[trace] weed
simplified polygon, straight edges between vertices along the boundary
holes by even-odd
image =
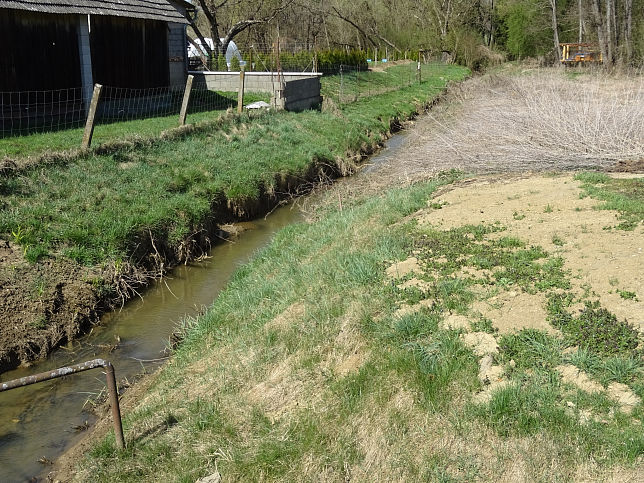
[[[473,331],[478,332],[483,332],[491,334],[494,334],[498,332],[497,328],[493,326],[493,322],[491,320],[481,316],[478,320],[470,322],[470,326]]]
[[[37,299],[38,300],[42,298],[46,291],[47,287],[47,281],[41,276],[39,276],[34,279],[33,284],[31,291],[31,295],[33,299]]]
[[[624,290],[619,290],[618,288],[617,292],[622,299],[629,300],[633,300],[637,301],[637,295],[635,292]]]
[[[622,230],[632,231],[644,221],[644,179],[626,179],[612,178],[602,173],[580,173],[574,178],[582,182],[583,194],[604,201],[597,209],[615,210],[620,213],[619,218],[620,222],[615,228]]]
[[[533,383],[529,383],[525,385],[513,384],[496,392],[487,406],[478,410],[478,415],[499,433],[505,436],[514,435],[526,436],[542,431],[545,426],[552,430],[557,430],[561,432],[571,429],[575,424],[574,420],[565,413],[564,409],[557,404],[559,397],[559,392],[552,384],[544,385]]]
[[[544,209],[544,213],[552,213],[553,211],[553,207],[549,204],[548,203]]]
[[[516,220],[521,220],[525,218],[526,216],[525,214],[521,214],[515,211],[514,213],[513,211],[513,219]]]
[[[515,334],[510,334],[502,336],[499,340],[500,353],[503,361],[507,362],[514,360],[517,368],[527,369],[528,368],[544,368],[551,369],[560,364],[562,357],[561,352],[563,348],[562,342],[556,338],[542,331],[531,329],[524,329]]]
[[[565,243],[564,239],[558,235],[556,234],[555,233],[552,237],[552,243],[557,246],[563,246]]]
[[[585,307],[578,317],[574,317],[564,309],[571,303],[569,296],[558,294],[551,294],[548,299],[547,309],[549,321],[556,327],[563,331],[569,344],[586,348],[600,355],[613,355],[618,354],[625,355],[632,354],[637,347],[639,342],[638,331],[625,321],[618,321],[616,316],[600,306],[598,302],[586,302]]]
[[[26,238],[27,234],[23,231],[22,227],[18,226],[17,229],[11,231],[12,239],[13,237],[13,242],[18,245],[22,245],[24,242]]]
[[[30,326],[36,329],[45,329],[47,326],[47,321],[46,317],[42,316],[34,320],[29,323]]]

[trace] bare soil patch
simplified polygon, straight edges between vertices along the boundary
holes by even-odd
[[[52,348],[74,338],[98,319],[99,305],[100,300],[92,283],[99,276],[95,270],[78,266],[72,262],[53,263],[46,261],[31,265],[23,258],[23,249],[7,241],[0,241],[0,372],[17,365],[46,356]]]
[[[483,178],[462,188],[447,192],[431,202],[439,202],[444,206],[439,210],[426,210],[417,215],[420,225],[429,224],[445,229],[471,224],[493,224],[497,222],[508,229],[490,236],[514,236],[532,245],[538,246],[565,259],[565,267],[573,276],[574,291],[578,294],[586,291],[597,296],[603,306],[612,312],[621,320],[625,319],[644,331],[644,258],[643,229],[641,225],[633,231],[615,229],[618,212],[597,209],[598,201],[581,195],[580,184],[569,175],[557,176],[536,176],[518,179]],[[503,308],[493,308],[489,303],[478,304],[476,308],[497,323],[504,332],[512,328],[530,327],[543,328],[545,313],[530,297],[523,295],[517,300],[506,294],[496,298]],[[623,299],[617,289],[638,294],[634,299]]]

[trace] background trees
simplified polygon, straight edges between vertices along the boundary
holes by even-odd
[[[224,52],[229,41],[268,48],[273,45],[278,31],[282,40],[307,50],[333,48],[378,49],[379,55],[425,50],[431,55],[445,57],[474,67],[502,54],[511,59],[534,57],[555,62],[559,51],[554,47],[560,42],[585,42],[598,43],[606,64],[642,64],[644,57],[644,0],[259,0],[194,0],[198,10],[192,37],[206,36],[214,39],[214,55]]]

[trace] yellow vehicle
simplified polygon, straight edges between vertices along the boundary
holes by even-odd
[[[602,55],[596,45],[585,43],[560,43],[561,53],[561,57],[560,59],[561,63],[569,65],[571,64],[594,63],[602,63]]]

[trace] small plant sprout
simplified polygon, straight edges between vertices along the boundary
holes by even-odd
[[[632,291],[622,290],[617,289],[617,292],[622,299],[628,300],[632,300],[637,301],[638,299],[636,293]]]
[[[557,246],[563,246],[565,243],[564,239],[560,236],[556,234],[555,233],[552,237],[552,243]]]

